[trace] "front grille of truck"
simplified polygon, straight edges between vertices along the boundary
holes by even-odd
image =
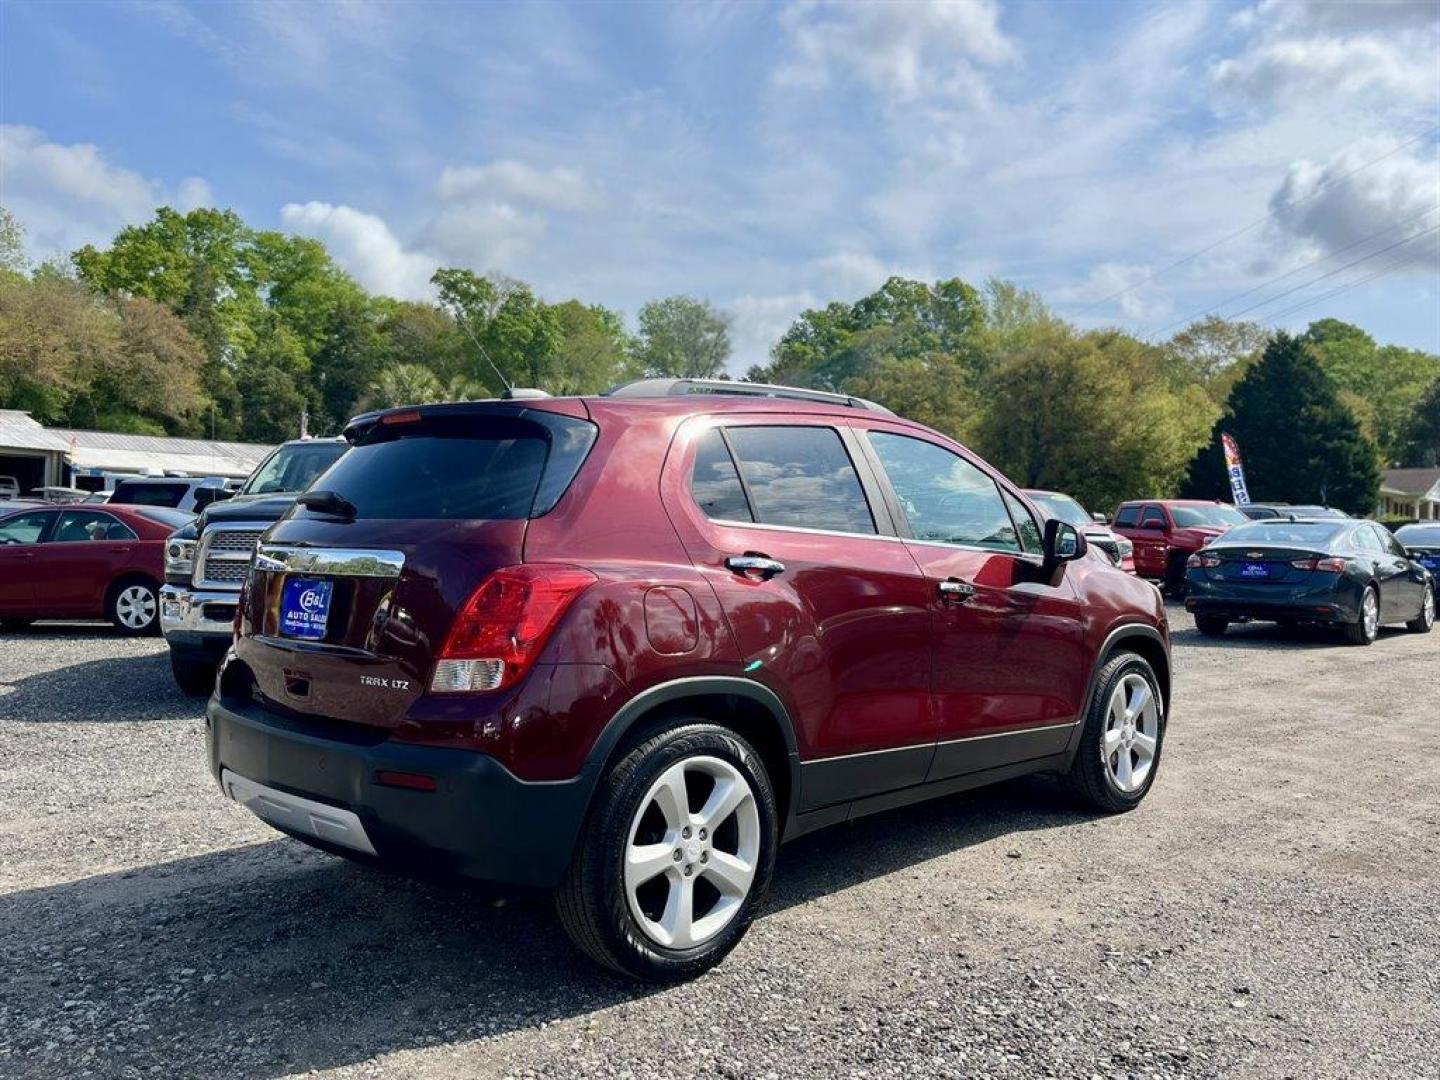
[[[1122,561],[1118,544],[1111,540],[1093,539],[1088,542],[1102,550],[1113,563],[1118,566]]]
[[[214,525],[204,531],[197,554],[196,563],[198,579],[195,584],[202,588],[239,588],[247,575],[256,546],[267,525],[256,523],[243,523],[234,525]]]

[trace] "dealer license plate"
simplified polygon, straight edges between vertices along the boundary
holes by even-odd
[[[319,640],[324,637],[333,593],[333,582],[307,579],[291,579],[286,581],[281,600],[279,628],[282,636],[308,640]]]

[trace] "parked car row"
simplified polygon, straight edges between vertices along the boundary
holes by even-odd
[[[1371,580],[1329,564],[1371,524],[1343,520],[1252,552],[1227,540],[1248,529],[1313,526],[1307,521],[1254,522],[1223,504],[1177,501],[1123,503],[1110,530],[1062,493],[1023,490],[953,439],[852,396],[739,383],[647,379],[595,397],[552,398],[531,390],[497,400],[383,410],[352,419],[342,439],[282,445],[231,499],[213,502],[163,540],[163,590],[148,576],[151,617],[163,621],[180,685],[206,691],[209,765],[223,794],[296,839],[350,858],[552,889],[560,922],[578,947],[602,966],[651,982],[688,978],[722,960],[763,904],[781,842],[866,814],[1030,773],[1056,772],[1087,807],[1112,814],[1137,807],[1158,777],[1171,699],[1170,632],[1162,594],[1142,577],[1193,579],[1206,633],[1246,614],[1218,603],[1231,583],[1309,616],[1330,600],[1298,586],[1345,578],[1334,621],[1410,618],[1410,586],[1433,598],[1428,570]],[[176,510],[116,507],[28,511],[0,520],[1,547],[39,557],[105,524],[57,516],[104,513],[121,522]],[[121,572],[94,575],[109,591],[137,579]]]

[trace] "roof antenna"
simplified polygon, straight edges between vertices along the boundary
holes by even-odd
[[[456,320],[462,327],[475,345],[480,354],[500,380],[505,391],[513,390],[513,386],[494,362],[477,337],[472,331],[464,317],[457,314]]]

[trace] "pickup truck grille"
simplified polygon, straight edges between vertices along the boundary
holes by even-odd
[[[1119,547],[1115,541],[1107,539],[1092,539],[1088,542],[1103,551],[1112,562],[1117,566],[1121,564],[1122,560]]]
[[[246,523],[237,526],[215,525],[206,530],[201,540],[196,562],[198,587],[239,588],[247,575],[256,546],[266,526],[258,524]]]

